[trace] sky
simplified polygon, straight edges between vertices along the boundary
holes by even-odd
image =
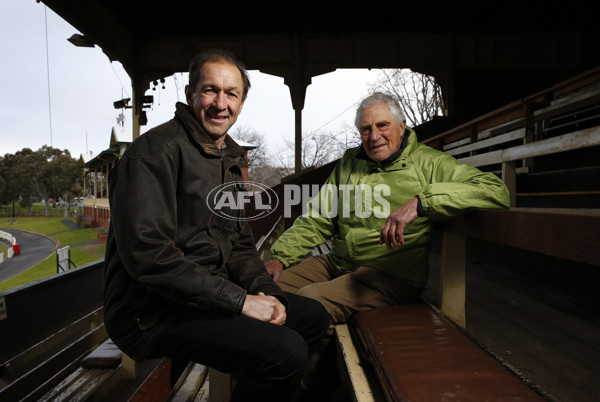
[[[46,145],[61,149],[68,149],[73,157],[91,153],[96,155],[109,146],[110,132],[122,110],[114,108],[113,102],[131,96],[130,79],[119,62],[111,62],[100,48],[78,48],[66,40],[78,31],[42,3],[31,0],[1,0],[0,8],[0,156],[27,148],[36,150]],[[344,128],[352,125],[357,103],[368,94],[368,85],[376,80],[378,71],[345,69],[315,77],[307,90],[302,122],[303,134],[321,130],[335,134],[343,132]],[[251,129],[264,136],[268,152],[278,152],[285,148],[286,141],[294,143],[294,114],[288,89],[282,78],[250,70],[252,87],[235,127]],[[145,95],[154,95],[154,105],[147,111],[148,129],[172,118],[176,101],[185,101],[184,87],[187,82],[187,73],[181,72],[165,78],[165,89],[148,90]],[[131,110],[125,110],[125,125],[131,126]]]

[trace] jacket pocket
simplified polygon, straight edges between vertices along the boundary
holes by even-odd
[[[147,288],[144,289],[145,293],[143,297],[143,301],[138,312],[135,317],[138,327],[142,330],[147,330],[157,325],[166,314],[169,308],[169,302],[157,293]]]

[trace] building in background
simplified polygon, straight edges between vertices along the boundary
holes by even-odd
[[[108,174],[132,142],[132,128],[125,126],[113,126],[111,130],[109,147],[101,152],[97,155],[81,155],[80,159],[83,161],[84,190],[85,198],[83,202],[83,208],[82,219],[88,222],[92,226],[96,227],[99,226],[108,229],[109,225],[110,217],[108,178]],[[247,151],[256,148],[255,145],[235,139],[238,144]],[[243,168],[242,172],[244,180],[248,181],[248,175],[247,168]]]

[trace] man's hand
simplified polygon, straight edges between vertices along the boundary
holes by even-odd
[[[285,308],[281,302],[276,298],[272,296],[266,296],[263,292],[259,292],[258,295],[246,295],[246,299],[242,311],[242,315],[279,325],[285,324],[286,319],[286,313]]]
[[[275,282],[278,282],[279,279],[283,270],[283,265],[280,260],[274,259],[272,259],[265,263],[265,266],[268,272],[272,277]]]
[[[391,249],[392,244],[398,250],[398,241],[404,246],[404,230],[407,225],[415,220],[418,216],[417,210],[418,202],[418,198],[415,197],[404,204],[390,214],[380,229],[380,244],[386,244],[387,248]]]

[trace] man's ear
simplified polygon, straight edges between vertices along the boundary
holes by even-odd
[[[400,127],[402,136],[403,134],[404,136],[404,134],[406,127],[406,119],[405,119],[401,122]]]
[[[187,85],[185,86],[185,90],[186,100],[188,105],[191,106],[193,105],[193,95],[194,93],[189,85]]]

